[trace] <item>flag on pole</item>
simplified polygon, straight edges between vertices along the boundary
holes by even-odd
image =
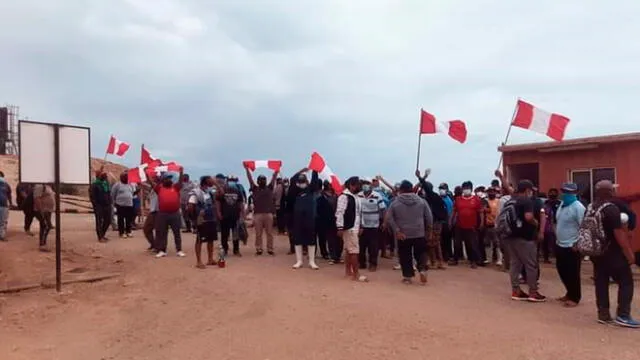
[[[131,146],[128,143],[118,140],[115,136],[111,135],[108,145],[106,153],[112,155],[118,156],[119,157],[123,157]]]
[[[314,171],[318,172],[320,179],[329,181],[337,194],[341,194],[343,189],[340,180],[326,164],[326,163],[322,156],[316,152],[314,152],[311,157],[311,159],[308,168]]]
[[[151,154],[142,144],[141,151],[141,160],[140,164],[150,164],[159,161],[159,159],[157,159],[151,155]]]
[[[467,136],[466,123],[460,120],[455,120],[443,122],[436,119],[435,116],[421,109],[421,113],[420,134],[429,134],[444,133],[449,135],[453,139],[461,143],[465,143]]]
[[[531,130],[546,135],[555,141],[560,141],[564,139],[566,129],[571,119],[556,113],[550,113],[522,100],[518,100],[514,117],[511,125],[525,129]]]
[[[247,161],[243,161],[243,166],[251,171],[255,171],[258,168],[265,168],[275,171],[273,172],[280,171],[282,165],[282,161],[278,160],[251,160]]]
[[[139,184],[145,181],[146,179],[145,168],[147,167],[146,163],[135,168],[129,169],[127,173],[128,175],[128,182],[134,184]]]

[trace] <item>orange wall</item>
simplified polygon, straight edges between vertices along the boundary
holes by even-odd
[[[552,187],[559,188],[563,182],[569,181],[569,174],[571,170],[607,167],[614,167],[616,171],[616,181],[620,186],[617,191],[621,195],[640,193],[640,142],[626,142],[622,143],[600,144],[597,149],[541,153],[537,151],[528,151],[508,153],[504,153],[504,162],[505,166],[524,163],[539,163],[540,183],[540,190],[545,192]],[[634,202],[631,208],[640,216],[640,202]],[[635,231],[635,238],[640,240],[640,228]]]

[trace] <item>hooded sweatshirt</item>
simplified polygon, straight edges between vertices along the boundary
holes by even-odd
[[[426,228],[431,228],[433,224],[433,217],[431,211],[427,202],[416,194],[410,193],[402,193],[397,196],[388,210],[389,215],[387,220],[394,232],[402,232],[408,239],[417,238],[425,238],[426,232]]]

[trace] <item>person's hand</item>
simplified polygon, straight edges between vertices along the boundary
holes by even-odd
[[[343,230],[338,230],[337,232],[337,236],[340,238],[344,237],[343,236]]]
[[[427,168],[424,173],[424,177],[426,178],[427,177],[431,174],[431,169],[429,168]]]
[[[415,174],[416,177],[421,178],[421,173],[419,169],[416,169]]]
[[[379,181],[382,179],[382,175],[376,175],[375,179]]]
[[[395,235],[397,240],[402,241],[406,239],[406,235],[403,233],[399,231],[397,231]]]
[[[502,172],[498,169],[496,171],[495,169],[494,175],[499,178],[502,178],[503,176]]]

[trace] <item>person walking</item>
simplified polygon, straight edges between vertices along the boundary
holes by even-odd
[[[430,233],[433,225],[433,217],[430,209],[428,203],[413,192],[413,184],[407,180],[403,180],[400,185],[398,196],[391,204],[388,210],[387,220],[389,225],[393,230],[398,242],[398,250],[404,283],[410,284],[415,275],[414,264],[415,260],[420,277],[420,282],[425,285],[427,281],[427,237]]]
[[[534,186],[532,182],[528,180],[523,180],[518,183],[513,200],[506,203],[503,207],[503,213],[512,210],[515,215],[514,223],[509,225],[512,231],[505,241],[509,249],[511,265],[510,268],[510,277],[512,289],[512,300],[536,302],[545,302],[547,298],[538,292],[538,283],[539,267],[537,259],[537,254],[538,222],[535,216],[533,196]],[[526,282],[529,287],[529,294],[525,293],[520,287],[520,278],[523,268],[526,270],[525,275]]]
[[[566,294],[558,299],[566,307],[574,307],[578,305],[581,299],[581,279],[580,275],[582,256],[573,248],[578,239],[579,231],[586,210],[583,204],[577,198],[578,186],[573,183],[566,183],[561,188],[562,194],[561,201],[558,208],[554,211],[556,218],[553,222],[553,226],[555,231],[555,244],[556,268],[559,276],[566,290]]]
[[[484,224],[484,211],[481,199],[472,193],[473,185],[469,180],[462,184],[462,192],[461,196],[455,198],[453,214],[452,218],[455,223],[454,249],[454,260],[452,265],[457,265],[463,254],[462,247],[464,244],[468,260],[471,268],[475,269],[482,263],[480,253],[478,238],[478,230],[482,228]]]
[[[267,253],[272,256],[275,255],[274,248],[274,217],[276,211],[274,197],[274,191],[275,181],[280,171],[274,171],[271,179],[267,184],[267,178],[263,175],[259,175],[257,179],[257,184],[255,183],[250,169],[245,166],[246,173],[253,199],[254,214],[253,218],[255,233],[255,247],[257,256],[263,255],[263,236],[266,232],[267,242]]]
[[[337,233],[339,237],[343,239],[345,254],[345,268],[346,276],[355,281],[365,282],[368,281],[367,277],[359,274],[359,258],[360,248],[359,237],[362,233],[361,223],[362,219],[362,212],[361,203],[356,195],[360,190],[360,179],[357,177],[351,177],[346,181],[343,193],[339,196],[337,201],[336,216]]]
[[[112,186],[111,193],[112,201],[116,208],[117,216],[117,221],[119,236],[122,238],[132,236],[132,221],[134,216],[133,209],[133,195],[134,189],[132,185],[128,183],[128,173],[124,173],[120,175],[120,181]]]
[[[90,198],[94,212],[96,234],[99,242],[109,241],[106,235],[111,222],[112,212],[112,201],[111,192],[109,186],[107,173],[103,171],[99,171],[95,180],[90,187]]]
[[[173,179],[173,175],[169,173],[164,173],[161,177],[161,183],[156,184],[154,187],[158,200],[158,211],[156,214],[155,222],[156,248],[157,252],[156,257],[161,258],[167,256],[168,231],[170,227],[173,234],[175,243],[176,253],[177,257],[183,257],[187,255],[182,251],[181,224],[182,222],[180,211],[180,190],[183,183],[179,181],[174,184]]]
[[[607,324],[615,322],[618,326],[633,328],[640,328],[640,323],[631,316],[631,306],[634,290],[634,284],[631,267],[635,262],[635,257],[629,241],[623,229],[620,209],[613,203],[615,186],[610,180],[602,180],[595,184],[595,198],[593,203],[589,205],[584,221],[593,216],[597,220],[599,213],[601,228],[604,234],[604,239],[600,239],[606,244],[606,251],[600,256],[591,256],[594,267],[596,302],[598,310],[598,322]],[[609,281],[612,277],[618,285],[618,305],[616,319],[612,319],[610,312],[609,291]]]
[[[39,222],[40,227],[39,236],[39,249],[44,252],[49,251],[47,245],[47,238],[50,231],[53,227],[52,222],[52,215],[55,210],[55,194],[49,185],[39,184],[34,187],[33,197],[34,195],[34,205],[35,215]]]

